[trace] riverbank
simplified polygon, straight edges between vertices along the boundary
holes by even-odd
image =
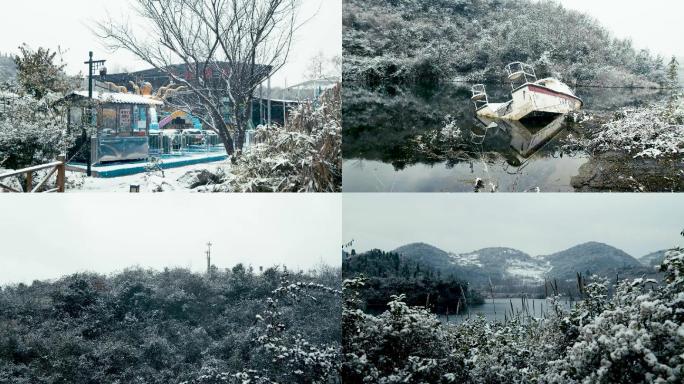
[[[577,175],[572,177],[571,184],[576,191],[591,192],[603,191],[638,192],[668,191],[673,192],[684,191],[684,111],[680,97],[672,97],[668,100],[649,104],[645,106],[621,108],[612,113],[585,112],[568,116],[577,121],[583,132],[583,136],[575,136],[568,138],[564,144],[566,148],[580,149],[591,155],[588,162],[579,167]]]

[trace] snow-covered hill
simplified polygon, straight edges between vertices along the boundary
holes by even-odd
[[[659,251],[653,252],[646,255],[642,256],[638,259],[643,265],[650,266],[655,266],[661,264],[667,251],[668,250],[661,250]]]
[[[524,261],[512,260],[506,269],[507,274],[524,280],[543,281],[544,277],[548,275],[552,267],[550,265],[547,261],[537,260],[530,262]]]
[[[551,268],[547,261],[540,259],[536,259],[525,253],[516,249],[499,247],[497,248],[485,248],[473,252],[457,254],[453,252],[449,254],[451,262],[456,265],[464,267],[475,267],[482,268],[483,273],[491,274],[503,279],[516,278],[530,281],[543,281],[544,277]]]
[[[398,248],[393,251],[419,262],[428,264],[434,268],[454,274],[475,284],[485,284],[491,279],[497,281],[516,280],[525,283],[541,282],[548,278],[574,279],[577,273],[608,276],[641,271],[644,267],[638,260],[619,249],[606,244],[595,242],[588,242],[548,255],[532,256],[517,249],[501,247],[491,247],[465,253],[450,253],[425,243],[413,243]]]

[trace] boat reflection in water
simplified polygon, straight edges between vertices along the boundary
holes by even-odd
[[[501,153],[506,159],[506,161],[510,166],[519,167],[523,166],[533,155],[543,148],[562,132],[566,126],[565,124],[565,115],[559,115],[549,118],[524,121],[497,119],[477,116],[477,120],[482,124],[484,132],[480,134],[473,133],[473,139],[478,141],[478,136],[481,136],[483,142],[490,130],[500,130],[506,135],[510,137],[510,149],[513,149],[507,153]]]

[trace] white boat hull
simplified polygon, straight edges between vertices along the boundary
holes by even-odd
[[[577,97],[571,94],[533,83],[527,83],[512,92],[512,100],[505,103],[489,103],[477,110],[477,115],[482,117],[497,118],[509,120],[519,120],[536,115],[548,115],[565,114],[570,112],[579,110],[582,106],[583,102]]]

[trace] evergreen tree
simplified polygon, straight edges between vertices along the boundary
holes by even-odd
[[[19,84],[23,87],[25,91],[37,99],[41,99],[50,92],[66,93],[69,89],[69,79],[63,71],[66,65],[62,63],[56,64],[55,59],[57,53],[41,47],[34,51],[25,44],[19,47],[20,55],[15,56],[14,60],[18,71],[17,76]]]
[[[408,263],[404,263],[402,267],[401,274],[400,274],[403,278],[407,279],[410,277],[410,273]]]
[[[675,56],[671,56],[673,57],[668,65],[667,73],[667,77],[669,81],[671,86],[676,86],[678,83],[678,68],[679,64]]]

